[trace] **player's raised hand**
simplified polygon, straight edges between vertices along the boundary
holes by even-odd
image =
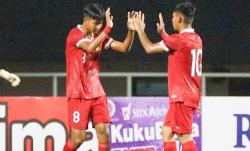
[[[111,29],[113,26],[113,16],[111,15],[110,8],[108,8],[105,13],[106,22],[106,26],[110,27]]]
[[[159,13],[159,23],[157,23],[157,31],[160,35],[162,32],[165,32],[165,26],[162,15],[163,14]]]
[[[143,13],[140,11],[135,13],[134,22],[135,29],[138,31],[139,30],[143,30],[144,32],[145,26],[144,17],[145,19],[144,13]]]
[[[143,14],[140,10],[138,16],[139,16],[141,29],[144,30],[145,28],[145,22],[144,21],[145,17],[144,12]]]
[[[134,21],[133,23],[135,16],[134,18],[135,14],[135,11],[131,11],[133,12],[128,12],[127,17],[127,26],[129,30],[133,30],[134,31],[135,30]]]

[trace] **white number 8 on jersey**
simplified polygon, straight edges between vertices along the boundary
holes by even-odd
[[[80,113],[78,111],[74,111],[76,112],[73,112],[73,119],[74,123],[78,123],[80,120]]]

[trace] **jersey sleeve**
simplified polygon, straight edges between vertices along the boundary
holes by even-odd
[[[171,50],[180,50],[181,46],[182,48],[181,39],[175,34],[174,34],[164,39],[163,40],[163,44],[164,42],[165,46]]]
[[[165,44],[163,39],[161,42],[160,40],[160,45],[162,48],[163,49],[167,52],[169,51],[169,49]]]
[[[110,48],[111,46],[112,41],[113,43],[113,38],[112,38],[108,36],[107,37],[103,42],[103,48],[106,50]]]

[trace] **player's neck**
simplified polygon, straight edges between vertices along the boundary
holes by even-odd
[[[180,26],[178,31],[180,32],[186,29],[192,29],[192,25],[191,24],[185,25],[187,24]]]

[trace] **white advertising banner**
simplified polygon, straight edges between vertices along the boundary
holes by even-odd
[[[202,102],[202,151],[250,151],[250,97],[203,97]]]

